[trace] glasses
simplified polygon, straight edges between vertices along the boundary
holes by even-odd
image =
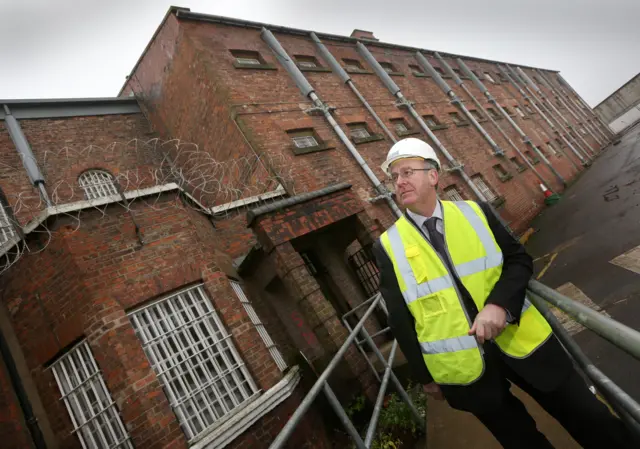
[[[399,171],[400,172],[395,172],[391,174],[390,178],[394,184],[397,183],[398,179],[400,178],[407,179],[413,176],[416,171],[427,171],[435,169],[431,167],[429,168],[418,169],[414,168],[405,168]]]

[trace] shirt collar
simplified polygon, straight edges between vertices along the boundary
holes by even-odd
[[[407,208],[407,213],[413,220],[419,228],[423,227],[425,222],[430,218],[434,217],[438,218],[442,220],[443,219],[442,214],[442,210],[440,200],[437,200],[435,209],[431,217],[426,217],[414,212]]]

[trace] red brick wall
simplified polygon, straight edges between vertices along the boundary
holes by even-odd
[[[72,230],[73,220],[61,218],[55,226],[48,246],[36,256],[26,256],[3,275],[4,299],[13,325],[56,435],[63,445],[73,445],[76,437],[70,436],[71,424],[50,371],[43,368],[63,349],[84,336],[88,339],[108,387],[120,410],[135,444],[145,447],[161,447],[167,443],[184,441],[183,435],[125,313],[139,304],[195,282],[203,282],[216,310],[232,335],[235,343],[260,389],[267,390],[282,377],[225,276],[214,261],[216,252],[216,230],[209,224],[209,236],[205,234],[208,221],[184,205],[171,192],[155,199],[152,208],[144,202],[133,203],[129,212],[117,205],[111,206],[103,214],[97,211],[84,212],[80,229]],[[133,219],[139,224],[144,245],[137,239]]]
[[[3,445],[3,449],[22,449],[31,447],[31,438],[28,430],[24,422],[20,406],[16,397],[4,363],[0,357],[0,435],[2,435]]]

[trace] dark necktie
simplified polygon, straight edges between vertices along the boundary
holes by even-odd
[[[425,226],[427,230],[429,237],[431,243],[435,250],[439,253],[442,258],[449,263],[445,247],[444,239],[441,233],[437,230],[436,225],[438,218],[433,217],[425,220]]]

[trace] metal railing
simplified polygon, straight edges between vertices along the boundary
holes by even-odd
[[[376,294],[346,314],[342,318],[343,323],[350,332],[348,337],[303,400],[271,445],[268,449],[279,449],[283,446],[322,389],[347,432],[354,442],[357,449],[369,449],[372,444],[387,387],[392,381],[401,398],[408,406],[414,419],[422,431],[426,434],[426,417],[421,416],[391,368],[397,349],[397,340],[393,340],[389,358],[386,360],[372,339],[391,330],[387,327],[371,336],[363,326],[378,305],[388,315],[384,300],[380,294]],[[530,280],[526,294],[531,302],[546,318],[558,339],[586,378],[595,384],[589,388],[594,392],[598,391],[636,438],[640,441],[640,404],[630,396],[603,373],[589,360],[550,309],[548,303],[565,313],[572,319],[591,330],[640,361],[640,332],[599,313],[535,280]],[[364,440],[360,435],[328,384],[327,380],[353,342],[361,352],[381,384]],[[384,372],[381,378],[362,346],[365,342],[383,365]],[[355,313],[368,306],[355,327],[351,328],[346,318]],[[364,336],[361,340],[356,339],[358,335]]]

